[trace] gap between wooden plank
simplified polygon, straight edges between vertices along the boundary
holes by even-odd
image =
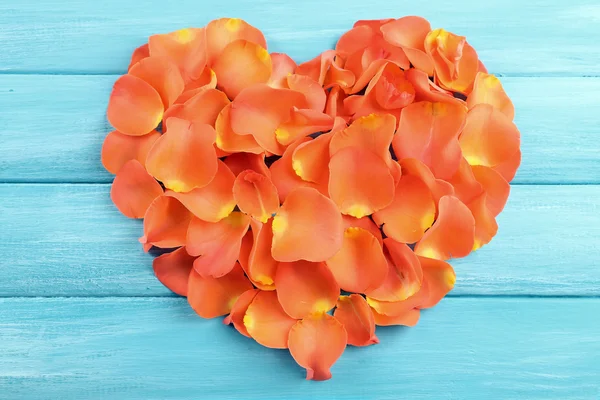
[[[521,399],[540,400],[595,399],[599,393],[600,318],[592,318],[600,305],[599,299],[455,299],[445,299],[433,309],[424,311],[418,325],[414,328],[390,327],[376,329],[381,344],[364,348],[349,347],[332,369],[333,380],[318,383],[304,381],[305,371],[296,365],[286,350],[266,349],[221,323],[222,318],[203,320],[194,313],[183,299],[0,299],[0,387],[4,398],[104,399],[109,398],[145,399],[151,398],[214,399],[242,398],[247,399],[321,399],[376,398],[381,400],[414,399]]]
[[[24,185],[0,185],[0,252],[3,256],[0,265],[0,296],[173,296],[155,278],[151,270],[152,257],[142,251],[137,239],[142,233],[141,221],[128,220],[119,213],[110,201],[108,185]],[[498,217],[499,233],[491,243],[466,258],[451,261],[459,277],[453,295],[600,296],[600,261],[593,250],[600,247],[600,186],[514,186],[506,210]]]

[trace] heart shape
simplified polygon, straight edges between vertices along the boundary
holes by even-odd
[[[108,134],[102,149],[102,163],[115,177],[110,196],[119,210],[130,218],[144,218],[144,232],[140,241],[147,252],[152,247],[172,250],[154,259],[156,277],[174,292],[187,297],[192,308],[205,319],[227,315],[224,321],[268,348],[288,348],[296,362],[307,370],[307,379],[323,380],[331,378],[330,368],[348,345],[361,346],[376,344],[375,325],[416,325],[421,309],[435,306],[454,286],[455,274],[447,259],[465,256],[490,241],[498,229],[495,219],[507,201],[510,183],[520,163],[520,134],[513,122],[514,108],[497,78],[488,73],[465,38],[440,29],[432,30],[428,21],[418,17],[358,22],[338,40],[337,46],[298,66],[287,54],[269,54],[263,33],[240,19],[223,18],[202,27],[151,36],[148,43],[135,50],[127,73],[116,80],[108,105],[107,117],[116,130]]]

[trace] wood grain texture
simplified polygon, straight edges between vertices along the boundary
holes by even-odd
[[[106,105],[115,76],[92,76],[0,75],[0,118],[6,129],[0,137],[0,182],[110,182],[113,178],[100,165],[100,150],[105,136],[111,129],[105,117]],[[523,163],[514,181],[518,183],[600,183],[600,163],[597,158],[600,151],[600,104],[597,99],[600,88],[600,78],[503,78],[504,85],[515,104],[517,112],[516,122],[522,133]]]
[[[0,184],[0,252],[2,259],[0,266],[0,296],[171,296],[170,292],[154,278],[151,268],[151,256],[143,252],[137,238],[142,235],[142,221],[125,219],[110,202],[108,185],[24,185]],[[600,295],[600,279],[599,258],[595,249],[600,248],[600,186],[514,186],[507,208],[498,219],[500,230],[493,242],[466,258],[453,261],[458,278],[453,295]]]
[[[383,400],[410,399],[468,399],[595,400],[600,392],[600,319],[582,317],[594,315],[600,306],[600,299],[446,299],[433,309],[425,312],[416,328],[393,327],[376,330],[381,343],[367,348],[349,348],[332,369],[333,379],[325,382],[303,381],[304,371],[296,365],[287,351],[264,348],[221,323],[221,319],[203,320],[192,312],[184,299],[8,299],[0,300],[0,386],[5,399],[108,399],[327,399],[370,398]]]
[[[141,2],[133,0],[104,0],[101,7],[93,0],[23,0],[1,2],[0,12],[3,22],[0,38],[4,48],[0,56],[0,69],[11,72],[80,73],[120,73],[124,71],[134,48],[145,42],[149,35],[190,26],[202,26],[212,19],[227,16],[243,18],[265,31],[271,51],[286,52],[299,61],[304,61],[333,46],[338,37],[358,19],[388,18],[409,15],[419,15],[429,18],[434,27],[442,27],[466,36],[478,51],[482,60],[495,73],[536,75],[545,74],[581,76],[600,73],[600,42],[590,39],[596,36],[600,9],[596,0],[575,0],[567,2],[504,0],[454,2],[441,0],[423,2],[407,1],[372,0],[368,3],[342,0],[275,1],[271,0],[230,0],[212,1],[182,0],[175,2],[152,0]]]

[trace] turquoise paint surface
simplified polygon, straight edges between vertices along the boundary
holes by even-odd
[[[550,1],[416,1],[296,0],[147,1],[119,0],[5,0],[0,3],[0,283],[0,399],[338,399],[600,399],[600,139],[600,6],[596,0]],[[284,51],[303,62],[330,46],[356,19],[394,17],[415,14],[427,17],[434,27],[444,27],[467,36],[491,71],[499,74],[516,107],[524,157],[507,207],[499,219],[500,231],[492,243],[469,257],[453,262],[458,276],[456,288],[438,307],[425,312],[416,328],[378,328],[379,345],[368,348],[349,348],[333,368],[333,380],[309,383],[286,351],[265,349],[215,320],[198,319],[183,300],[162,287],[152,275],[151,258],[136,245],[142,224],[122,218],[109,201],[110,177],[99,164],[100,145],[109,129],[104,113],[112,82],[125,70],[131,51],[151,34],[205,23],[220,16],[240,16],[264,30],[272,51]]]

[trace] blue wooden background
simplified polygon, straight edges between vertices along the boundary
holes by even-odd
[[[161,398],[326,399],[343,398],[414,399],[600,399],[600,87],[600,5],[597,0],[390,1],[386,0],[177,0],[4,0],[0,1],[0,333],[0,399],[157,399]],[[111,176],[99,165],[100,146],[109,128],[104,113],[112,83],[126,68],[131,51],[153,33],[206,24],[211,19],[223,16],[241,17],[263,29],[272,51],[285,51],[301,62],[329,47],[357,19],[395,17],[417,14],[427,17],[433,24],[466,35],[490,70],[500,76],[517,109],[516,122],[522,133],[523,162],[504,213],[499,218],[500,232],[491,244],[469,257],[456,262],[457,288],[433,310],[425,312],[418,327],[378,329],[381,344],[367,348],[349,348],[333,369],[334,379],[319,383],[303,381],[304,373],[285,351],[267,350],[216,321],[196,318],[184,299],[173,296],[153,278],[150,256],[144,254],[136,240],[141,234],[141,223],[123,218],[109,200]]]

